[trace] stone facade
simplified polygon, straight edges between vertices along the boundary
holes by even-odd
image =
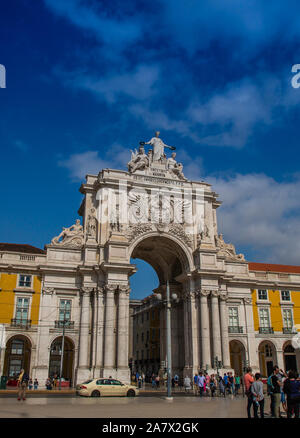
[[[82,220],[65,229],[46,246],[46,254],[40,261],[38,268],[43,279],[40,309],[40,321],[36,340],[37,358],[33,375],[43,382],[49,375],[49,357],[53,343],[62,334],[61,315],[63,305],[68,306],[69,323],[64,330],[72,356],[71,374],[73,383],[100,376],[117,378],[129,383],[130,373],[128,364],[129,350],[129,318],[130,277],[137,271],[131,259],[139,258],[149,263],[157,273],[160,285],[156,291],[164,297],[166,293],[166,282],[169,281],[171,293],[176,293],[177,299],[172,308],[172,366],[175,373],[194,375],[201,367],[213,373],[215,357],[222,365],[222,372],[232,370],[231,363],[230,340],[236,340],[242,344],[245,352],[243,361],[258,370],[257,338],[254,327],[252,300],[252,290],[262,283],[249,271],[248,263],[242,254],[237,254],[233,244],[225,243],[222,235],[218,233],[216,210],[221,204],[211,185],[204,182],[190,181],[183,176],[182,165],[176,162],[174,154],[169,161],[164,153],[165,144],[157,136],[148,143],[154,147],[145,154],[144,145],[132,156],[128,166],[129,172],[104,168],[98,175],[88,175],[80,190],[84,197],[78,212]],[[228,311],[229,307],[238,307],[243,333],[230,333],[228,326]],[[160,360],[166,356],[165,343],[165,312],[161,307],[160,316]],[[300,290],[300,279],[296,276],[289,285],[294,290]]]

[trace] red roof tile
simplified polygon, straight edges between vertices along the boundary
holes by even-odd
[[[2,243],[0,243],[0,251],[4,251],[19,252],[33,254],[46,254],[46,251],[43,250],[39,248],[26,244],[3,243]]]
[[[271,264],[263,263],[249,262],[248,264],[250,272],[251,271],[267,271],[287,273],[300,273],[300,266],[281,265],[279,264]]]

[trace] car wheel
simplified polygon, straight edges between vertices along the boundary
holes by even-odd
[[[100,397],[100,392],[98,390],[94,390],[91,394],[91,397]]]
[[[127,396],[128,397],[135,397],[135,395],[136,395],[134,390],[130,389],[129,391],[128,389]]]

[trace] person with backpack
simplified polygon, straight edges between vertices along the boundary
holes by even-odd
[[[270,413],[271,417],[275,417],[274,410],[275,402],[275,398],[273,392],[274,389],[271,378],[272,378],[272,374],[271,373],[267,380],[267,393],[270,397]]]
[[[18,377],[17,383],[18,391],[18,400],[19,402],[22,398],[25,402],[26,398],[26,389],[28,384],[29,378],[28,374],[23,370],[25,369],[21,369],[21,371]]]
[[[247,397],[248,401],[247,402],[247,412],[248,418],[251,418],[251,406],[253,406],[253,395],[251,391],[251,386],[254,381],[254,380],[251,367],[250,367],[246,369],[246,374],[244,375],[244,379],[245,393]]]
[[[271,377],[272,385],[273,385],[274,405],[274,414],[275,418],[279,418],[280,416],[280,411],[281,391],[281,387],[282,385],[281,380],[278,375],[279,375],[280,371],[278,366],[274,366],[273,370],[273,374]]]
[[[300,392],[300,380],[297,380],[297,375],[294,371],[290,371],[286,380],[284,381],[283,388],[284,393],[287,395],[287,418],[292,418],[293,412],[294,414],[294,418],[299,418],[299,414]]]

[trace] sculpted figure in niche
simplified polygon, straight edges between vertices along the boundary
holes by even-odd
[[[83,228],[81,224],[79,219],[77,219],[75,223],[71,226],[67,228],[63,227],[63,229],[59,236],[53,238],[51,242],[51,244],[63,244],[68,242],[74,238],[75,237],[83,237]],[[61,241],[59,240],[62,239]]]
[[[96,237],[97,221],[96,217],[94,215],[95,210],[93,207],[90,211],[90,213],[88,216],[87,234],[93,238],[95,238]]]
[[[145,153],[144,147],[140,145],[138,153],[137,151],[133,152],[132,151],[131,160],[128,164],[128,171],[132,173],[133,173],[137,170],[143,170],[147,167],[149,166],[149,159],[147,155]]]

